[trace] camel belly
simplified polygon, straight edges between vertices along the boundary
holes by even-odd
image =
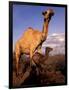
[[[30,49],[29,45],[23,44],[19,46],[21,46],[21,52],[25,54],[30,54]]]
[[[22,51],[24,54],[28,54],[29,55],[30,54],[30,50],[27,48],[23,48]]]

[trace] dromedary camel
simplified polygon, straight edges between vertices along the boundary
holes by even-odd
[[[25,54],[29,54],[30,56],[30,62],[33,63],[34,63],[32,59],[32,57],[36,50],[40,53],[41,53],[41,51],[42,43],[46,40],[48,33],[48,26],[52,16],[54,15],[54,13],[52,9],[48,9],[47,11],[42,12],[42,13],[44,17],[43,29],[42,32],[41,32],[37,30],[32,29],[34,28],[29,27],[22,36],[16,43],[15,48],[15,52],[14,50],[16,59],[16,64],[17,76],[18,74],[18,67],[19,59],[21,55],[21,53]]]
[[[33,61],[37,64],[41,63],[42,64],[48,59],[49,55],[49,53],[54,49],[50,47],[46,47],[45,51],[45,55],[42,54],[38,52],[35,53],[32,58],[33,58]]]

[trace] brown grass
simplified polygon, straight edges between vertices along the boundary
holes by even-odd
[[[58,84],[64,84],[65,82],[65,56],[63,55],[59,55],[51,56],[47,59],[45,58],[47,57],[38,53],[36,53],[33,57],[34,62],[36,63],[36,67],[31,67],[33,68],[29,67],[29,58],[25,58],[28,60],[23,59],[23,56],[21,59],[23,60],[20,60],[19,65],[19,76],[16,76],[16,75],[15,71],[16,72],[15,64],[15,60],[14,58],[13,67],[13,87],[22,87],[27,86],[31,85],[29,86],[38,85],[36,86],[41,85],[48,85],[55,84],[53,85]]]

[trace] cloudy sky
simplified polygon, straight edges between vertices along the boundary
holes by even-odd
[[[63,48],[61,50],[62,54],[65,50],[64,51],[65,46],[64,48],[65,44],[65,9],[64,7],[60,7],[46,6],[35,6],[29,5],[31,6],[27,5],[13,5],[13,48],[14,48],[16,41],[21,37],[22,33],[26,32],[25,31],[28,27],[32,27],[34,29],[39,29],[37,30],[42,31],[43,25],[43,19],[42,12],[48,9],[49,8],[53,9],[55,13],[55,14],[52,18],[49,24],[49,30],[47,40],[44,42],[42,48],[43,46],[42,50],[44,53],[44,48],[47,46],[53,47],[54,48],[53,53],[54,53],[56,49],[59,51],[63,44]],[[56,52],[57,54],[57,51]]]
[[[53,51],[50,52],[51,55],[58,54],[65,54],[65,33],[54,33],[50,35],[49,35],[46,41],[45,41],[42,46],[42,50],[43,54],[45,51],[45,47],[49,47],[53,48]]]

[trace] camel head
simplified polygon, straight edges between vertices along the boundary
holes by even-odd
[[[52,16],[54,15],[54,11],[52,9],[48,9],[47,11],[42,12],[43,17],[44,15],[44,19],[45,23],[47,20],[49,22],[50,21]]]
[[[46,48],[45,52],[49,52],[48,53],[54,49],[50,47],[46,47]]]

